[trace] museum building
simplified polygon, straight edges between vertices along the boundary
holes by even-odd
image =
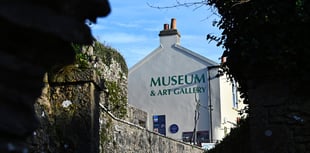
[[[196,144],[221,141],[223,137],[229,133],[230,129],[237,125],[237,121],[240,116],[238,112],[243,107],[238,96],[235,83],[231,82],[221,73],[219,64],[188,49],[181,46],[180,41],[181,36],[176,27],[176,19],[171,19],[171,25],[165,23],[163,30],[159,32],[160,46],[148,55],[129,70],[128,79],[128,104],[146,112],[147,114],[146,128],[172,138],[179,140]]]

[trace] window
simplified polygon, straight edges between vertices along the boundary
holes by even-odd
[[[233,100],[232,98],[233,104],[233,108],[238,108],[238,98],[237,85],[234,79],[232,82],[232,96]]]
[[[191,144],[192,140],[193,132],[183,132],[182,135],[182,141],[186,142],[190,142]]]
[[[207,131],[197,131],[197,144],[206,143],[210,142],[209,139],[209,132]],[[193,132],[183,132],[182,135],[182,139],[184,142],[188,142],[192,143],[193,139]]]

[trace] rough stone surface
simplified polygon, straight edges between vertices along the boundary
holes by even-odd
[[[37,115],[41,124],[40,128],[34,132],[32,138],[28,140],[31,153],[41,153],[43,152],[50,153],[117,153],[121,152],[128,153],[161,153],[165,152],[174,153],[201,153],[203,150],[195,146],[171,139],[145,129],[146,118],[147,114],[132,107],[127,107],[127,75],[122,70],[119,63],[112,58],[109,66],[103,63],[97,62],[95,67],[87,69],[81,69],[76,65],[70,65],[54,71],[45,76],[44,81],[45,85],[40,96],[35,105]],[[93,58],[92,48],[89,46],[85,53],[90,54]]]
[[[140,126],[146,128],[147,117],[147,113],[146,112],[129,105],[128,106],[127,111],[127,115],[125,119],[126,120],[132,123]]]
[[[79,80],[73,79],[75,81],[61,82],[54,81],[46,83],[45,87],[42,91],[42,95],[38,100],[36,106],[37,114],[41,122],[41,126],[34,134],[32,140],[29,140],[31,144],[31,153],[51,152],[82,153],[88,152],[93,153],[98,152],[98,141],[99,137],[98,133],[99,129],[99,108],[98,106],[99,102],[97,97],[99,97],[98,92],[99,91],[98,87],[94,81]],[[93,74],[88,71],[83,71],[82,73],[87,73],[76,75],[79,76]],[[66,80],[66,76],[58,76]]]
[[[202,153],[205,151],[198,147],[181,142],[147,130],[141,126],[135,125],[129,122],[117,119],[112,117],[106,111],[101,111],[100,120],[101,131],[100,132],[100,153],[118,153],[122,152],[131,153]]]

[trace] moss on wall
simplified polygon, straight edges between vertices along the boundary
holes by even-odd
[[[126,116],[127,112],[127,96],[122,94],[122,89],[120,85],[117,82],[113,81],[107,81],[106,80],[105,85],[108,90],[108,94],[109,94],[108,98],[109,102],[109,107],[110,111],[112,111],[114,115],[118,117],[119,118],[123,118]]]
[[[100,123],[100,129],[99,133],[100,137],[100,141],[99,145],[100,149],[99,149],[101,153],[105,153],[107,149],[105,148],[109,147],[109,145],[112,141],[113,143],[113,125],[114,127],[112,119],[108,116],[107,116],[102,113],[101,112]]]
[[[123,57],[116,49],[114,49],[111,47],[102,44],[97,41],[96,41],[93,46],[94,48],[94,54],[98,57],[102,59],[103,63],[105,63],[107,65],[111,65],[112,63],[112,59],[119,63],[122,71],[123,72],[127,75],[128,73],[128,68],[124,58]]]
[[[85,46],[73,45],[76,51],[76,60],[73,64],[65,66],[55,66],[49,71],[45,81],[46,85],[42,92],[42,95],[36,104],[36,111],[42,126],[36,131],[34,136],[29,141],[31,152],[35,153],[44,152],[50,153],[59,152],[64,152],[68,153],[73,152],[89,152],[89,150],[97,150],[91,148],[81,149],[81,146],[97,146],[94,141],[99,137],[100,141],[104,142],[112,141],[113,127],[111,119],[107,117],[104,126],[100,123],[100,135],[95,136],[99,129],[93,128],[96,126],[93,122],[98,121],[99,117],[93,114],[93,108],[98,109],[97,103],[94,103],[94,101],[102,103],[107,103],[113,114],[120,118],[125,117],[127,112],[127,67],[124,59],[118,52],[110,47],[107,47],[96,41],[92,46]],[[103,94],[106,98],[100,99]]]
[[[110,111],[116,116],[120,118],[125,118],[127,111],[127,81],[128,69],[125,61],[122,55],[114,49],[108,46],[104,45],[97,41],[96,41],[90,46],[80,46],[73,44],[73,46],[76,52],[76,62],[75,66],[71,66],[66,68],[62,68],[57,74],[66,72],[67,70],[72,73],[73,72],[85,69],[94,69],[97,73],[100,79],[104,80],[104,85],[107,90],[107,100],[104,105],[107,106]],[[62,77],[57,76],[56,79],[61,80],[66,80]],[[63,75],[67,77],[72,78],[69,74]],[[77,66],[79,70],[74,70]]]

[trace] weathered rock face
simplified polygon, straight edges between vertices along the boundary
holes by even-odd
[[[103,91],[105,88],[103,82],[105,77],[98,73],[98,69],[94,68],[90,63],[87,67],[76,64],[77,65],[69,65],[61,68],[55,69],[46,75],[44,88],[41,96],[36,104],[36,111],[42,126],[35,132],[31,140],[29,140],[31,148],[30,151],[34,153],[38,152],[66,152],[83,153],[88,152],[92,153],[99,152],[99,101],[102,94],[108,93]],[[89,57],[93,57],[90,47],[85,53]],[[107,99],[103,99],[104,102]]]
[[[146,128],[147,117],[147,113],[146,112],[136,108],[129,105],[128,104],[127,111],[127,115],[125,119],[126,121],[130,121],[129,122],[140,126]]]
[[[41,97],[37,100],[36,107],[36,111],[41,124],[40,128],[35,132],[29,141],[31,153],[39,153],[43,152],[52,153],[107,153],[130,152],[137,152],[146,153],[151,152],[155,153],[168,152],[175,153],[179,152],[190,153],[199,153],[204,151],[200,148],[178,141],[170,139],[145,129],[145,126],[147,114],[140,110],[127,106],[127,71],[124,72],[121,62],[115,60],[113,55],[109,61],[97,60],[95,47],[90,47],[84,48],[83,58],[89,60],[89,63],[70,65],[59,69],[55,69],[44,78],[45,86],[42,91]]]
[[[105,111],[101,111],[100,118],[100,153],[118,153],[122,152],[127,153],[201,153],[205,152],[201,148],[181,142],[181,141],[174,140],[153,132],[149,131],[142,127],[123,120],[118,119],[114,117],[110,114]]]
[[[42,95],[38,100],[36,107],[37,113],[41,122],[41,126],[35,133],[31,142],[31,152],[35,153],[46,152],[50,152],[83,153],[88,152],[93,153],[98,152],[98,142],[99,120],[98,122],[99,114],[99,99],[100,83],[95,79],[93,70],[87,69],[81,72],[75,72],[78,70],[71,69],[70,72],[77,74],[73,75],[67,73],[55,75],[51,77],[43,90]]]

